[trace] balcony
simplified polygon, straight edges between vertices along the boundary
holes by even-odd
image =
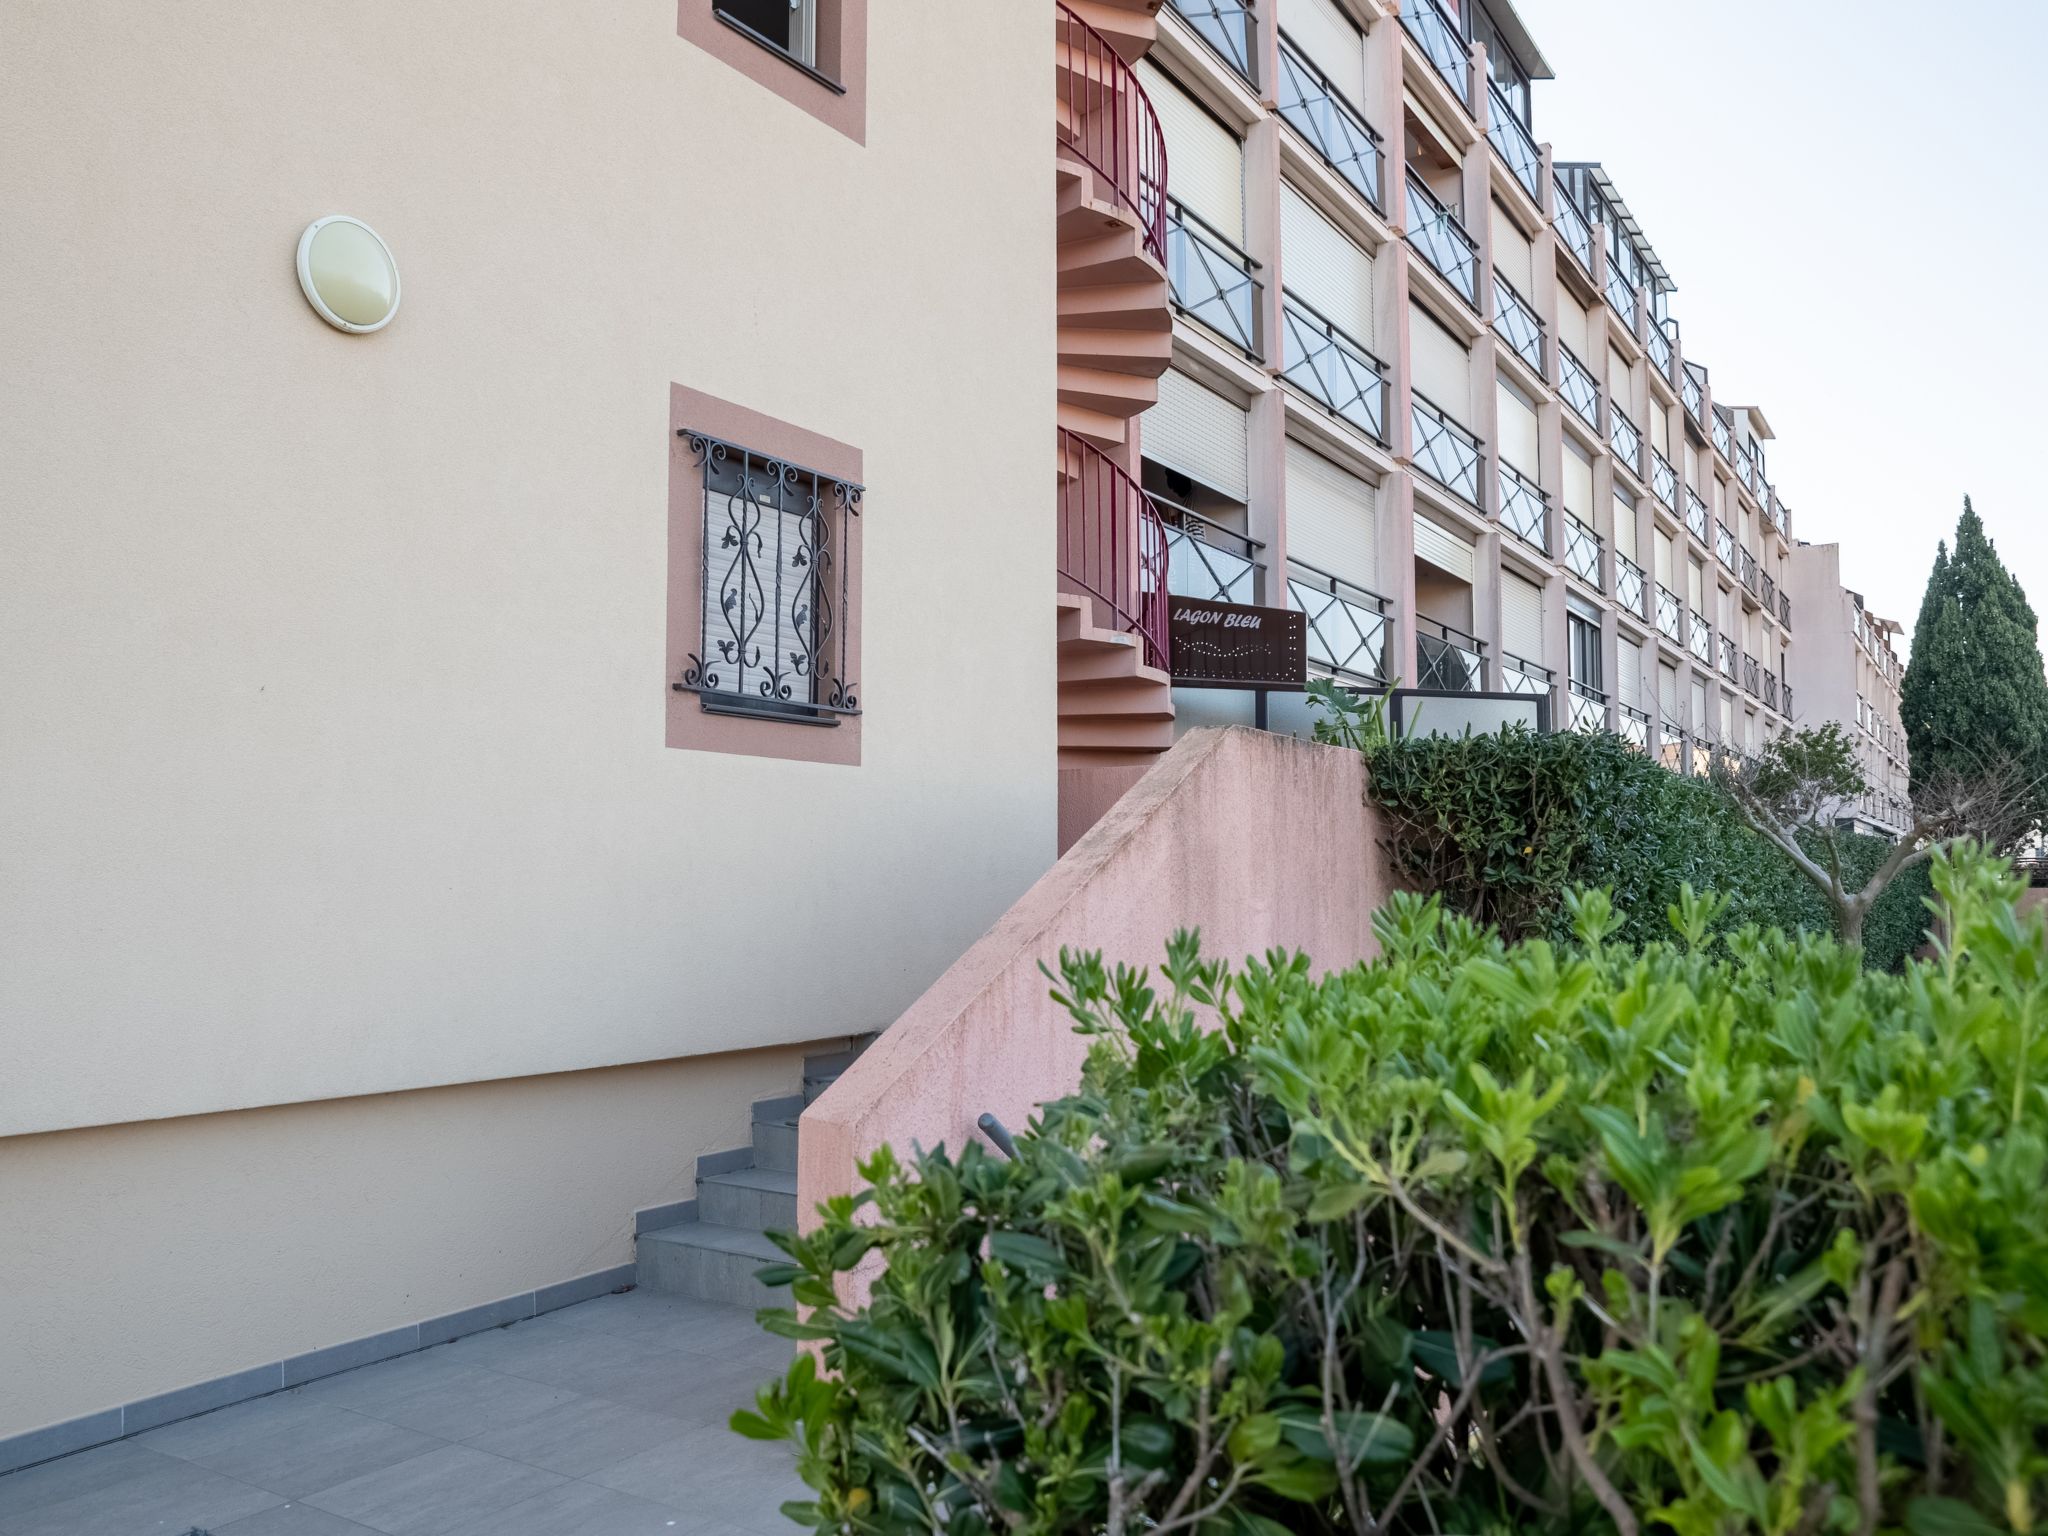
[[[1732,433],[1729,423],[1721,413],[1720,408],[1716,407],[1714,411],[1711,432],[1713,444],[1724,459],[1731,459],[1733,454]]]
[[[1794,716],[1793,690],[1788,680],[1780,683],[1780,705],[1781,711],[1786,717],[1790,718]]]
[[[1411,425],[1414,439],[1412,462],[1415,467],[1444,488],[1476,507],[1480,498],[1479,469],[1482,449],[1478,439],[1419,392],[1412,392]]]
[[[1736,568],[1736,545],[1732,534],[1725,523],[1717,519],[1715,523],[1715,549],[1717,557],[1721,564],[1732,571]]]
[[[1776,674],[1768,669],[1763,672],[1763,684],[1762,697],[1766,706],[1774,710],[1779,707],[1779,683]]]
[[[1775,616],[1777,612],[1777,601],[1776,584],[1773,578],[1766,572],[1761,575],[1761,593],[1764,612],[1768,615]]]
[[[1304,613],[1308,625],[1307,654],[1310,667],[1343,679],[1377,684],[1384,683],[1388,601],[1374,592],[1302,562],[1289,559],[1287,585],[1289,605]]]
[[[1477,309],[1478,248],[1474,240],[1453,214],[1416,175],[1408,175],[1408,242],[1468,304]],[[1411,12],[1403,10],[1404,21]]]
[[[1735,465],[1739,482],[1753,494],[1755,493],[1756,473],[1753,461],[1748,454],[1739,454],[1736,459]]]
[[[1616,571],[1615,590],[1616,601],[1621,608],[1636,617],[1645,617],[1646,573],[1638,564],[1617,552],[1615,560]]]
[[[1631,280],[1614,264],[1610,262],[1605,289],[1608,302],[1623,321],[1626,329],[1633,335],[1637,326],[1638,304],[1636,290]]]
[[[1674,343],[1666,327],[1669,322],[1656,320],[1654,316],[1647,328],[1648,345],[1651,358],[1658,373],[1669,382],[1671,376],[1675,355]]]
[[[1691,616],[1690,641],[1690,654],[1704,666],[1712,666],[1713,651],[1711,627],[1706,617],[1695,611]]]
[[[1708,509],[1704,501],[1688,487],[1686,495],[1685,521],[1689,532],[1704,545],[1708,538]]]
[[[1779,595],[1779,616],[1782,626],[1789,631],[1792,623],[1791,616],[1792,607],[1788,593],[1781,591]]]
[[[1734,639],[1723,634],[1719,639],[1720,672],[1731,683],[1736,683],[1739,679],[1738,652]]]
[[[1577,261],[1590,282],[1593,269],[1593,239],[1591,227],[1563,181],[1558,179],[1553,187],[1556,210],[1555,226],[1561,240]]]
[[[1660,633],[1675,644],[1682,644],[1682,608],[1678,596],[1660,583],[1655,588],[1655,622]]]
[[[1257,18],[1250,0],[1170,0],[1171,8],[1234,72],[1255,89],[1259,85],[1257,66],[1259,51],[1257,39]]]
[[[1554,686],[1555,674],[1553,670],[1512,654],[1503,652],[1503,687],[1506,692],[1519,695],[1547,697]]]
[[[1168,559],[1168,590],[1173,596],[1241,605],[1256,605],[1261,598],[1264,544],[1186,507],[1155,495],[1152,499],[1162,518]]]
[[[1589,733],[1601,733],[1607,729],[1607,699],[1605,693],[1573,678],[1568,685],[1570,730]]]
[[[1167,270],[1174,303],[1184,313],[1224,339],[1237,345],[1250,360],[1263,361],[1264,351],[1261,318],[1263,283],[1257,276],[1259,264],[1178,201],[1167,200]]]
[[[1742,686],[1747,693],[1754,697],[1761,696],[1762,688],[1761,680],[1762,672],[1759,659],[1745,651],[1742,655]]]
[[[1164,523],[1150,497],[1121,467],[1080,436],[1060,428],[1059,439],[1063,472],[1057,544],[1057,568],[1063,587],[1090,595],[1098,602],[1097,620],[1141,640],[1145,665],[1164,670],[1167,666],[1171,576]]]
[[[1610,400],[1609,406],[1610,416],[1609,443],[1614,455],[1633,474],[1638,472],[1643,441],[1641,433],[1618,404]]]
[[[1653,447],[1651,451],[1651,484],[1653,492],[1661,503],[1675,511],[1678,479],[1676,471],[1664,454]]]
[[[1382,136],[1369,125],[1357,109],[1342,97],[1328,78],[1282,33],[1278,40],[1279,64],[1277,107],[1279,114],[1317,153],[1325,163],[1356,190],[1374,209],[1384,211]]]
[[[1696,422],[1700,421],[1704,407],[1704,388],[1705,372],[1688,362],[1684,367],[1681,388],[1682,399],[1686,411]]]
[[[1469,109],[1469,53],[1456,23],[1447,16],[1435,0],[1406,0],[1400,14],[1401,22],[1458,101]]]
[[[1137,218],[1149,254],[1164,262],[1166,235],[1165,205],[1167,166],[1164,134],[1152,105],[1135,74],[1106,38],[1065,4],[1056,5],[1056,27],[1061,143],[1087,164],[1105,186],[1113,188],[1116,200]]]
[[[1740,581],[1746,592],[1752,596],[1758,595],[1760,583],[1760,569],[1754,555],[1746,547],[1739,550],[1740,572]]]
[[[1489,117],[1487,134],[1489,141],[1532,200],[1540,206],[1541,156],[1533,137],[1512,106],[1497,88],[1489,82]]]
[[[1311,306],[1283,288],[1282,303],[1284,338],[1282,378],[1376,441],[1386,441],[1386,365]]]
[[[1493,329],[1521,360],[1540,376],[1543,372],[1543,326],[1535,311],[1497,271],[1494,278],[1495,314]]]
[[[1693,777],[1706,778],[1711,775],[1715,753],[1714,746],[1710,739],[1705,737],[1694,737],[1690,744],[1690,772]]]
[[[1684,772],[1690,748],[1683,728],[1677,721],[1660,714],[1658,763],[1666,770],[1675,774]]]
[[[1417,627],[1417,687],[1432,691],[1471,693],[1485,691],[1484,643],[1465,632],[1418,613],[1415,620]]]
[[[1547,554],[1549,550],[1547,535],[1547,495],[1536,485],[1502,459],[1498,461],[1497,487],[1499,496],[1499,522],[1512,534]]]
[[[1590,430],[1597,432],[1598,402],[1598,384],[1593,374],[1561,341],[1558,348],[1560,363],[1560,396]]]
[[[1602,589],[1601,562],[1603,542],[1597,532],[1574,516],[1567,514],[1565,521],[1566,547],[1566,566],[1571,573],[1598,589]]]
[[[1619,704],[1619,736],[1632,749],[1647,754],[1649,746],[1649,717],[1646,712],[1626,704]]]

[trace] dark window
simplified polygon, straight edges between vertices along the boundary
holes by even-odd
[[[1567,617],[1569,633],[1571,679],[1595,690],[1603,689],[1600,659],[1600,627],[1572,612]]]
[[[817,68],[816,0],[713,0],[713,8],[716,13],[807,68]]]
[[[1514,109],[1525,127],[1531,124],[1530,80],[1513,55],[1484,5],[1471,5],[1470,26],[1473,40],[1486,46],[1489,78]]]

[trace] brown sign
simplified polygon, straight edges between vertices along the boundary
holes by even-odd
[[[1171,602],[1170,663],[1174,683],[1185,686],[1301,691],[1306,683],[1307,641],[1306,615],[1300,611],[1174,597]]]

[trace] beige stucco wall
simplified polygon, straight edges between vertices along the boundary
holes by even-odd
[[[872,7],[865,148],[677,37],[674,0],[566,7],[551,0],[378,0],[322,11],[221,1],[11,0],[0,71],[0,265],[9,275],[0,447],[0,1135],[652,1060],[871,1029],[899,1013],[1052,859],[1055,832],[1050,436],[1054,404],[1046,15],[1038,5],[977,6],[973,26],[940,26],[934,0]],[[705,391],[859,447],[866,457],[863,763],[854,769],[665,750],[664,589],[671,383]],[[404,275],[404,310],[385,334],[352,339],[320,323],[296,289],[292,251],[306,222],[333,211],[364,217],[392,244]],[[421,1135],[409,1177],[423,1179],[460,1138]],[[80,1227],[81,1266],[105,1251]]]
[[[0,1143],[0,1361],[0,1438],[631,1261],[633,1210],[692,1197],[697,1155],[747,1143],[751,1102],[797,1090],[802,1052],[775,1049],[597,1071],[24,1137]]]

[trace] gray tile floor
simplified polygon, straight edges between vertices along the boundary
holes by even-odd
[[[0,1536],[182,1536],[195,1527],[216,1536],[767,1536],[796,1531],[777,1512],[782,1501],[806,1496],[785,1447],[748,1442],[726,1428],[727,1416],[788,1363],[791,1346],[763,1334],[746,1310],[632,1290],[157,1429],[0,1478]]]

